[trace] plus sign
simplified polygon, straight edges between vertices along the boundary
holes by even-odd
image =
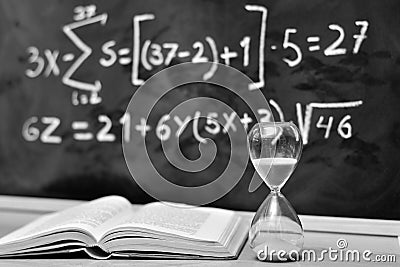
[[[150,126],[146,124],[146,122],[145,118],[141,118],[140,120],[140,124],[136,125],[135,124],[135,129],[140,132],[142,137],[145,137],[147,132],[151,130],[151,127]]]
[[[230,64],[230,60],[231,58],[235,58],[239,55],[236,52],[230,51],[228,46],[225,46],[224,49],[224,53],[223,53],[220,55],[222,59],[224,59],[225,64],[229,66]]]
[[[247,113],[244,113],[243,116],[244,117],[240,119],[246,131],[248,129],[248,125],[253,121],[251,117],[249,117]]]

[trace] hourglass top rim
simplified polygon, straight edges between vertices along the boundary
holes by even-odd
[[[291,126],[295,128],[297,128],[296,124],[295,124],[291,121],[281,121],[277,122],[256,122],[258,123],[254,124],[254,127],[268,127],[279,126],[284,127]]]
[[[296,125],[291,121],[289,122],[258,122],[254,125],[265,125],[269,126],[280,125]]]

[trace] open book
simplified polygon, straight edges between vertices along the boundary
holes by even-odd
[[[157,202],[137,207],[131,205],[129,201],[122,197],[116,196],[108,196],[42,217],[0,239],[0,257],[9,257],[85,251],[94,258],[105,259],[112,256],[129,257],[172,258],[186,259],[197,258],[206,258],[231,259],[237,257],[247,237],[249,223],[234,212],[217,208],[195,207],[172,203],[163,203]]]

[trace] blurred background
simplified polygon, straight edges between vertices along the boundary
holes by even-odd
[[[198,131],[201,136],[214,139],[218,149],[217,157],[209,168],[199,173],[189,173],[176,169],[163,156],[160,138],[171,139],[179,128],[175,119],[163,117],[175,106],[188,99],[205,96],[221,100],[234,109],[238,117],[227,131],[235,131],[237,127],[251,128],[256,120],[293,121],[301,130],[304,144],[303,155],[295,172],[282,190],[299,214],[395,219],[400,219],[400,176],[399,171],[400,149],[400,32],[396,31],[400,22],[400,1],[338,1],[307,0],[255,1],[136,0],[100,1],[0,0],[0,181],[0,194],[90,200],[104,195],[115,194],[126,196],[133,204],[155,201],[134,182],[123,158],[121,142],[130,142],[132,135],[144,137],[152,162],[165,177],[177,184],[188,186],[197,186],[211,182],[223,171],[230,159],[230,143],[228,135],[222,130],[228,120],[212,106],[193,107],[190,118],[199,110],[205,116],[217,118],[223,123],[217,127],[205,118],[199,120]],[[270,105],[256,108],[257,115],[235,94],[212,84],[198,83],[182,86],[165,95],[155,106],[148,120],[125,112],[130,99],[144,81],[164,68],[185,62],[217,62],[234,67],[249,76],[260,88]],[[264,185],[251,194],[248,189],[254,170],[250,163],[239,183],[227,194],[209,205],[239,210],[256,210],[270,190]],[[193,122],[190,122],[179,137],[181,152],[191,160],[199,157],[198,142],[193,133]],[[161,122],[168,126],[170,134],[156,130]],[[127,130],[122,138],[122,126],[125,122]]]

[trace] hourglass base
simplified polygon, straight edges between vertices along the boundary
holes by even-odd
[[[259,208],[253,219],[249,233],[250,246],[259,258],[263,254],[264,260],[275,261],[293,259],[293,254],[299,253],[303,246],[304,239],[303,234],[303,229],[300,221],[296,213],[291,205],[281,193],[273,190]]]

